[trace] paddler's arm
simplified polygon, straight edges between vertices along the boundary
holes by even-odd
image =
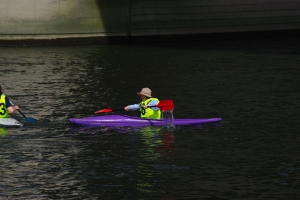
[[[124,108],[125,111],[134,110],[139,110],[140,108],[140,104],[132,104],[134,105],[129,105]]]
[[[6,96],[6,103],[7,109],[10,114],[14,113],[15,111],[19,109],[20,108],[16,105],[12,105],[8,98]]]
[[[147,108],[149,106],[156,106],[159,102],[155,100],[151,100],[148,104],[149,105],[144,106],[144,108]],[[151,107],[152,110],[159,110],[159,108],[157,107]]]
[[[19,109],[20,108],[16,105],[12,106],[11,106],[7,108],[8,112],[11,114],[15,112],[15,111]]]

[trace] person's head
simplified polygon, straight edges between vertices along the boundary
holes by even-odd
[[[145,100],[152,97],[151,94],[152,92],[149,88],[145,87],[146,88],[142,88],[141,92],[137,92],[137,94],[143,99],[141,100]]]

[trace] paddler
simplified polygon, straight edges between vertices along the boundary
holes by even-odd
[[[20,108],[16,105],[12,105],[12,104],[8,98],[9,97],[6,97],[2,92],[2,88],[0,84],[0,97],[1,95],[0,100],[0,118],[7,118],[9,117],[8,114],[11,114],[15,112],[15,111],[19,109]]]
[[[138,104],[129,105],[124,108],[124,110],[128,111],[131,110],[140,110],[140,116],[141,118],[154,119],[160,119],[161,117],[161,112],[159,108],[157,107],[149,107],[152,106],[156,106],[159,102],[159,100],[158,99],[151,96],[152,91],[147,87],[143,88],[142,88],[141,92],[137,92],[137,96],[138,94],[141,98],[141,102]]]

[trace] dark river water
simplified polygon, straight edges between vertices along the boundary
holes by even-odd
[[[292,38],[259,39],[152,45],[116,45],[61,47],[0,47],[0,83],[5,94],[18,106],[25,115],[40,120],[37,124],[26,123],[23,117],[17,112],[11,116],[25,124],[23,128],[0,128],[0,199],[195,199],[299,199],[300,191],[300,160],[299,155],[300,103],[300,40]],[[144,87],[150,87],[155,97],[174,100],[174,118],[194,118],[223,117],[221,122],[198,126],[167,128],[169,127],[153,128],[155,127],[117,129],[76,127],[68,122],[69,118],[92,116],[95,111],[108,107],[119,109],[129,104],[138,103],[140,98],[135,94]],[[139,115],[132,111],[125,114]]]

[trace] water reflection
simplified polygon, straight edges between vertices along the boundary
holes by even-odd
[[[8,134],[8,130],[4,128],[1,128],[0,126],[0,140],[1,138],[1,137],[7,135]]]
[[[137,171],[142,173],[140,177],[137,181],[137,189],[142,193],[149,194],[147,195],[154,194],[157,192],[158,187],[155,183],[156,177],[163,177],[162,171],[155,169],[156,163],[160,162],[160,161],[165,159],[171,152],[176,149],[172,146],[175,141],[175,138],[171,131],[166,129],[165,127],[144,127],[139,131],[138,135],[141,141],[139,148],[139,152],[138,157],[139,163],[137,166]]]
[[[172,137],[170,132],[167,132],[162,129],[166,129],[165,128],[155,127],[145,127],[140,130],[138,134],[140,137],[143,145],[142,150],[140,153],[141,158],[146,160],[153,161],[159,158],[163,155],[162,153],[168,149],[172,145],[170,142],[174,143],[174,139],[173,137],[171,141],[165,141],[170,138],[164,137],[162,137],[168,135]],[[159,151],[159,147],[162,150],[164,151]]]
[[[107,128],[109,127],[73,127],[70,133],[74,135],[74,139],[83,144],[88,145],[90,153],[79,152],[80,160],[88,160],[93,159],[89,166],[88,172],[93,174],[93,177],[87,174],[83,175],[87,180],[88,183],[96,181],[104,184],[102,190],[110,191],[117,190],[125,192],[128,189],[137,191],[137,194],[150,195],[157,195],[157,191],[160,187],[161,183],[157,182],[157,178],[164,176],[162,169],[169,167],[169,163],[159,164],[169,158],[176,149],[174,146],[175,140],[175,135],[172,133],[177,129],[166,127],[145,127],[141,128],[123,127]],[[96,162],[100,169],[95,166]],[[81,157],[85,154],[85,158]],[[99,180],[100,177],[102,181]]]

